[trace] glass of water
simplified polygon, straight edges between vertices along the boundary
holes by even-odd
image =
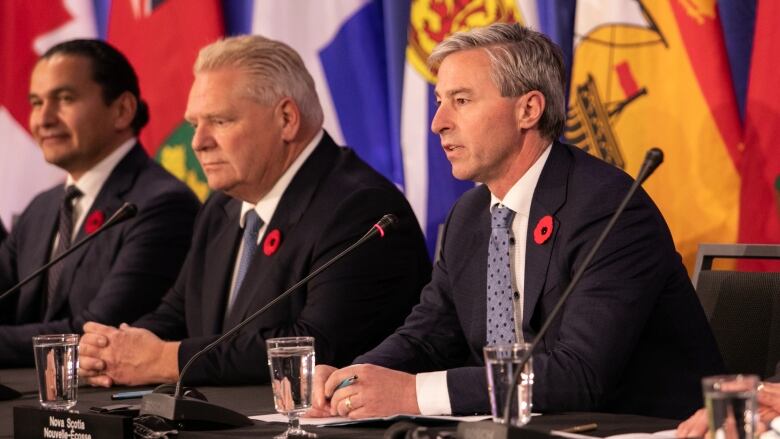
[[[718,376],[706,377],[702,380],[703,391],[708,420],[709,431],[713,433],[713,437],[720,439],[752,439],[758,437],[757,430],[758,417],[757,390],[761,380],[755,375],[722,375]]]
[[[505,402],[515,373],[523,356],[530,348],[530,343],[517,343],[486,346],[483,349],[492,417],[494,422],[503,423]],[[510,424],[517,426],[526,425],[531,420],[532,406],[532,397],[533,377],[532,359],[530,358],[520,374],[515,395],[512,399],[512,404],[510,408]]]
[[[281,337],[267,340],[268,361],[276,411],[287,416],[289,421],[287,430],[275,438],[300,437],[316,437],[316,434],[306,432],[300,428],[299,417],[311,407],[312,385],[315,360],[314,337]]]
[[[38,382],[40,405],[45,408],[64,410],[72,408],[77,403],[78,373],[78,346],[79,336],[75,334],[36,335],[32,338]]]

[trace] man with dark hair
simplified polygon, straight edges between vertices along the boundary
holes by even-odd
[[[95,321],[114,324],[133,320],[154,308],[175,279],[189,245],[194,219],[199,203],[190,190],[149,158],[135,137],[148,121],[146,105],[141,99],[136,75],[126,58],[113,47],[99,40],[74,40],[57,45],[48,50],[36,64],[31,76],[29,98],[31,109],[29,127],[46,160],[67,172],[67,182],[37,195],[23,213],[0,248],[0,291],[4,291],[76,242],[92,233],[125,202],[135,203],[139,214],[98,237],[0,303],[0,367],[32,366],[33,362],[31,337],[39,334],[80,332],[85,321]]]
[[[445,224],[440,254],[431,279],[404,325],[374,349],[356,358],[354,365],[339,370],[318,364],[314,380],[314,415],[337,414],[357,418],[402,413],[436,414],[490,412],[483,356],[483,346],[533,340],[632,184],[632,179],[622,171],[574,147],[557,142],[565,124],[564,71],[561,50],[544,35],[516,24],[497,24],[450,36],[433,50],[428,64],[439,73],[435,91],[438,107],[430,128],[438,135],[456,178],[485,183],[465,193],[454,205]],[[638,190],[533,354],[533,411],[604,411],[682,418],[701,404],[700,377],[721,371],[721,360],[712,334],[663,217],[645,192]],[[340,380],[357,375],[355,384],[335,390]]]

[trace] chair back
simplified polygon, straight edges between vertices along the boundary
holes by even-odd
[[[693,280],[698,296],[716,339],[728,373],[756,374],[764,378],[773,375],[780,359],[780,272],[748,272],[712,270],[713,260],[719,258],[780,259],[780,245],[734,244],[700,244]]]

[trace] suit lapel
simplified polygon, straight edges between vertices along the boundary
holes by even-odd
[[[234,270],[236,254],[242,233],[239,220],[242,202],[235,199],[227,199],[220,210],[223,214],[222,225],[216,235],[210,239],[206,246],[206,253],[208,260],[215,261],[203,275],[203,281],[201,299],[203,334],[216,334],[222,332],[226,300],[227,296],[230,292],[232,275]]]
[[[76,243],[87,236],[86,230],[87,224],[93,216],[102,214],[105,221],[124,203],[123,196],[131,189],[139,171],[148,158],[140,144],[136,144],[120,161],[113,170],[101,188],[92,206],[90,206],[73,242]],[[67,301],[69,289],[73,284],[73,280],[84,257],[91,248],[101,248],[100,239],[107,239],[105,235],[86,244],[65,260],[57,289],[51,302],[47,308],[45,319],[50,320]]]
[[[486,338],[487,276],[487,266],[488,250],[491,228],[491,221],[489,205],[490,201],[490,195],[485,186],[485,195],[483,203],[479,203],[481,207],[474,215],[476,226],[469,242],[466,247],[468,254],[472,255],[469,264],[476,266],[473,276],[476,281],[470,288],[475,289],[467,296],[473,298],[471,306],[473,313],[471,319],[471,337],[478,342],[479,350],[485,343]]]
[[[552,252],[561,225],[555,215],[566,200],[568,178],[572,161],[571,156],[566,147],[554,141],[552,149],[543,169],[534,192],[530,211],[526,241],[526,251],[523,308],[523,332],[526,337],[533,334],[530,330],[530,321],[539,298],[544,288]],[[541,219],[548,215],[553,218],[553,229],[552,234],[547,240],[540,244],[535,243],[534,232]]]
[[[49,194],[46,204],[46,210],[40,213],[39,217],[40,231],[44,234],[43,239],[37,235],[25,240],[25,246],[29,246],[32,254],[33,266],[27,267],[30,271],[20,272],[20,277],[26,277],[34,270],[48,262],[52,251],[54,238],[57,229],[60,203],[64,195],[64,190],[63,186],[59,186]],[[20,291],[19,302],[17,309],[20,316],[34,311],[36,320],[41,317],[42,309],[47,292],[46,275],[44,274],[35,278]]]
[[[307,209],[319,185],[318,184],[330,170],[337,157],[339,148],[325,132],[323,138],[295,175],[283,195],[267,227],[233,306],[234,311],[225,322],[225,328],[232,327],[258,308],[278,296],[283,291],[276,291],[272,288],[264,288],[263,285],[275,285],[275,282],[269,282],[270,276],[283,266],[284,261],[292,259],[290,252],[298,251],[298,247],[291,245],[295,240],[295,227]],[[278,250],[268,256],[263,251],[263,245],[269,233],[276,231],[280,234],[281,240]]]

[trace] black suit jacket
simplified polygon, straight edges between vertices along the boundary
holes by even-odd
[[[0,220],[0,245],[4,241],[7,235],[7,231],[5,230],[4,226]]]
[[[700,377],[722,371],[721,360],[708,324],[661,214],[643,190],[637,192],[534,355],[534,411],[591,411],[622,412],[682,418],[701,406]],[[484,185],[465,193],[453,208],[447,221],[440,259],[434,269],[432,282],[423,290],[421,302],[398,331],[372,351],[355,360],[412,372],[445,370],[453,413],[490,412],[482,351],[485,342],[487,247],[490,234],[489,191]],[[555,143],[535,189],[528,222],[522,326],[525,340],[532,340],[628,189],[632,180],[623,172],[571,146]],[[534,243],[534,228],[546,214],[554,217],[553,234],[544,244]]]
[[[102,187],[87,216],[96,211],[102,211],[107,220],[125,201],[137,204],[138,215],[104,233],[65,259],[58,287],[51,303],[44,304],[47,289],[45,275],[38,277],[0,303],[0,367],[33,366],[31,339],[33,335],[52,333],[80,333],[86,320],[112,325],[132,321],[155,308],[166,290],[172,285],[186,255],[199,202],[187,187],[148,157],[140,145],[136,145],[116,166]],[[7,239],[0,246],[0,291],[6,290],[48,261],[57,227],[59,207],[64,193],[63,185],[59,185],[36,196],[22,214]],[[77,234],[76,241],[86,237],[85,220]]]
[[[221,345],[195,362],[185,378],[186,382],[208,382],[224,384],[269,381],[265,339],[283,336],[314,336],[317,362],[345,366],[358,354],[373,347],[400,325],[418,299],[421,288],[430,278],[430,264],[420,228],[406,199],[392,184],[359,159],[352,150],[337,147],[326,133],[322,140],[291,181],[266,229],[266,236],[273,230],[281,231],[281,244],[275,253],[266,256],[261,244],[244,279],[234,308],[242,311],[224,323],[223,317],[241,233],[239,222],[241,202],[220,193],[213,194],[202,209],[197,220],[193,242],[184,267],[175,285],[155,312],[140,319],[135,325],[149,329],[165,339],[183,341],[179,350],[179,367],[220,334],[267,303],[362,236],[386,213],[394,213],[400,220],[399,226],[382,239],[374,239],[329,268],[286,300],[279,303],[241,331],[237,337]]]

